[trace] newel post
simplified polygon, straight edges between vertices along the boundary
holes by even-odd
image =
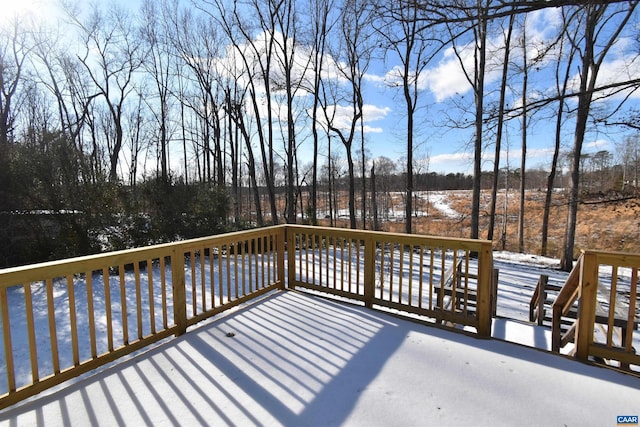
[[[184,252],[181,245],[175,245],[172,251],[171,260],[173,302],[174,322],[177,328],[176,331],[176,336],[183,335],[186,331],[187,326],[186,305],[185,274],[184,267]]]
[[[598,284],[598,266],[597,255],[593,253],[584,252],[580,274],[580,278],[578,290],[578,316],[575,340],[575,357],[581,360],[588,360],[591,345],[593,344],[593,339],[596,311],[597,292]]]
[[[376,239],[371,237],[364,239],[365,250],[364,255],[364,302],[366,307],[372,308],[375,289],[375,283]]]
[[[276,247],[277,253],[277,271],[279,286],[280,291],[285,289],[285,240],[287,237],[287,229],[285,225],[280,226],[276,235],[277,237],[277,243]]]
[[[490,243],[483,243],[479,254],[478,263],[478,282],[477,311],[478,321],[477,332],[479,336],[490,338],[491,334],[492,312],[493,276],[493,270],[492,247]]]
[[[295,285],[296,279],[295,280],[296,257],[296,241],[295,239],[296,235],[294,229],[289,225],[285,225],[286,229],[285,236],[287,243],[286,253],[287,255],[287,288],[291,289],[295,289]]]

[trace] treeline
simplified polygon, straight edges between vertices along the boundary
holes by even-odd
[[[40,22],[23,17],[2,21],[0,34],[0,209],[6,217],[4,254],[34,261],[242,227],[296,221],[304,214],[316,224],[321,186],[334,193],[346,181],[348,225],[365,227],[372,203],[370,186],[388,184],[404,194],[407,232],[412,233],[413,193],[424,185],[430,189],[469,185],[468,176],[438,177],[427,173],[428,156],[419,157],[417,149],[433,143],[421,131],[426,126],[466,132],[473,170],[471,184],[473,194],[470,237],[493,239],[494,222],[480,230],[480,191],[485,184],[483,170],[491,167],[492,219],[507,147],[522,152],[517,181],[521,193],[520,230],[525,228],[524,191],[530,183],[526,138],[534,134],[536,120],[552,123],[556,132],[548,147],[551,157],[544,189],[550,207],[554,187],[561,176],[570,195],[563,267],[571,267],[578,204],[588,166],[607,157],[586,160],[585,138],[609,132],[637,132],[619,137],[621,157],[598,170],[620,165],[623,183],[638,181],[630,176],[637,167],[638,107],[632,102],[640,84],[638,74],[637,1],[498,1],[256,0],[199,0],[192,2],[144,0],[136,11],[113,3],[63,3],[65,8]],[[382,109],[367,97],[372,85],[394,100],[401,122],[395,133],[406,157],[394,162],[370,153],[367,141],[378,129],[370,124]],[[455,70],[462,71],[463,83],[434,84],[443,57],[454,59]],[[28,222],[34,212],[59,218],[37,226]],[[444,114],[432,114],[434,103],[443,104]],[[69,235],[49,240],[53,228]],[[546,253],[544,226],[541,253]]]
[[[230,204],[229,192],[223,187],[205,185],[201,183],[187,184],[176,178],[167,183],[152,177],[132,187],[127,186],[104,179],[78,184],[76,167],[82,161],[73,158],[73,152],[62,139],[50,144],[47,152],[28,151],[23,157],[25,146],[14,146],[11,150],[11,161],[3,163],[2,174],[2,192],[3,208],[0,213],[0,268],[142,246],[220,233],[243,227],[238,223],[229,222]]]

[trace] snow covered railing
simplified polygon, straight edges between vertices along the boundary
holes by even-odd
[[[638,305],[639,296],[638,272],[640,268],[640,255],[635,254],[586,250],[582,254],[553,305],[553,348],[555,352],[570,342],[574,343],[573,353],[581,360],[604,360],[619,367],[639,372],[640,367],[640,357],[633,345],[639,322],[640,312]],[[578,301],[578,319],[564,336],[560,332],[560,316],[566,315],[575,301]]]
[[[25,398],[167,337],[184,333],[190,325],[271,290],[284,287],[284,227],[270,227],[261,229],[40,264],[0,270],[0,297],[1,341],[4,349],[0,353],[0,408],[11,405]]]
[[[490,337],[492,305],[495,292],[491,242],[480,240],[439,238],[439,237],[317,227],[295,226],[288,225],[287,230],[288,266],[288,286],[318,291],[361,301],[367,306],[380,306],[429,317],[438,322],[474,327],[480,336]],[[451,269],[452,277],[447,279],[446,271]]]

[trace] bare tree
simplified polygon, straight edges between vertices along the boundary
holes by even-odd
[[[422,10],[420,4],[413,2],[401,2],[399,6],[394,5],[383,12],[386,17],[387,24],[380,28],[379,33],[386,41],[387,48],[394,52],[396,57],[400,60],[400,66],[392,71],[394,75],[388,83],[401,88],[403,100],[405,105],[406,123],[406,150],[407,154],[405,196],[405,215],[406,219],[405,228],[406,233],[412,233],[413,196],[414,186],[414,158],[416,131],[416,112],[419,107],[419,94],[423,90],[422,73],[430,63],[435,56],[446,44],[448,39],[432,34],[430,30],[421,28],[420,19]]]
[[[258,19],[251,19],[245,18],[235,2],[231,11],[221,0],[203,1],[203,5],[213,7],[213,12],[204,7],[204,11],[210,14],[218,21],[238,55],[247,72],[243,74],[247,80],[249,98],[256,124],[256,133],[258,138],[263,170],[264,182],[268,196],[272,224],[278,224],[278,214],[275,188],[274,133],[274,112],[272,92],[272,70],[274,66],[274,57],[275,39],[272,35],[272,30],[275,24],[275,17],[268,7],[264,8],[259,0],[252,0],[249,4],[251,13],[255,14]]]
[[[296,215],[295,190],[297,186],[297,170],[296,113],[294,103],[297,93],[302,87],[301,83],[308,66],[310,58],[306,59],[304,63],[300,62],[301,58],[295,54],[298,47],[298,28],[296,2],[292,0],[268,0],[268,6],[271,12],[273,27],[267,28],[275,41],[276,51],[275,57],[281,73],[274,82],[277,89],[285,91],[286,119],[285,147],[287,176],[286,181],[287,190],[286,217],[288,223],[296,223]]]
[[[331,11],[335,8],[334,0],[310,0],[311,20],[312,24],[311,33],[312,45],[313,47],[310,66],[313,73],[312,93],[313,99],[313,105],[311,111],[311,124],[313,143],[313,152],[312,175],[310,202],[311,202],[311,224],[317,225],[317,212],[318,208],[317,204],[318,170],[319,165],[318,158],[320,141],[319,128],[319,115],[321,106],[322,96],[321,96],[327,49],[327,38],[335,22],[330,20]]]
[[[458,1],[447,4],[436,1],[420,6],[424,10],[423,15],[428,15],[429,19],[423,21],[423,27],[429,28],[441,25],[445,26],[449,40],[453,41],[452,45],[453,51],[464,74],[466,80],[473,92],[474,105],[473,134],[472,140],[473,150],[473,179],[470,238],[479,238],[480,202],[480,197],[482,170],[482,156],[484,148],[483,137],[485,118],[485,78],[487,66],[487,51],[488,27],[491,19],[516,13],[511,6],[509,13],[497,16],[491,16],[491,10],[494,4],[489,0],[478,0],[474,2],[464,2]],[[468,58],[472,58],[473,63],[469,64]]]
[[[389,212],[393,207],[393,199],[391,193],[393,186],[392,180],[394,175],[397,173],[397,163],[386,157],[380,157],[376,159],[376,177],[378,193],[382,193],[382,206],[380,206],[380,198],[378,198],[378,207],[382,209],[384,220],[389,221]]]
[[[494,233],[496,212],[497,194],[499,184],[500,166],[500,161],[502,146],[502,139],[505,115],[505,100],[507,89],[507,84],[511,47],[511,41],[515,19],[515,15],[511,14],[509,18],[507,29],[505,35],[502,75],[501,79],[500,92],[498,104],[495,147],[492,187],[492,191],[490,205],[489,224],[486,238],[492,242]]]
[[[345,148],[347,160],[349,187],[349,207],[350,227],[355,229],[357,225],[355,206],[355,171],[353,155],[353,145],[358,133],[358,124],[363,118],[364,101],[363,94],[363,82],[365,73],[369,66],[371,57],[371,35],[366,32],[367,25],[371,24],[371,15],[366,3],[356,0],[349,0],[344,3],[341,15],[340,28],[340,36],[338,40],[338,45],[334,47],[333,56],[342,65],[338,67],[341,74],[347,83],[346,93],[337,90],[335,85],[329,89],[332,97],[330,102],[325,91],[325,119],[329,130],[339,138]],[[338,114],[339,109],[344,113]]]
[[[230,114],[238,129],[240,131],[245,144],[245,155],[247,159],[247,167],[251,184],[256,214],[256,222],[259,227],[264,226],[264,221],[260,199],[260,195],[256,172],[257,167],[256,163],[250,135],[249,126],[245,121],[245,117],[247,113],[244,108],[247,88],[242,91],[236,88],[237,99],[231,104],[232,108]]]
[[[518,218],[518,250],[520,253],[524,252],[524,237],[525,215],[526,177],[527,138],[528,126],[528,83],[529,71],[527,46],[526,19],[526,15],[522,27],[521,49],[522,47],[522,83],[521,106],[522,110],[521,117],[521,154],[520,177],[520,206]]]
[[[557,110],[554,109],[553,113],[556,117],[555,124],[555,137],[554,148],[550,170],[547,178],[541,235],[541,255],[546,256],[548,251],[548,241],[549,219],[553,192],[560,154],[562,135],[563,122],[565,118],[566,97],[570,78],[572,65],[576,52],[576,46],[569,44],[570,48],[565,60],[561,60],[566,46],[566,40],[563,29],[559,38],[559,58],[556,62],[555,71],[555,81],[558,100]],[[567,27],[568,19],[564,19],[565,30]]]
[[[622,166],[623,170],[622,183],[622,191],[626,191],[628,187],[638,188],[639,168],[639,154],[640,136],[635,135],[627,137],[626,139],[617,146],[618,161]]]
[[[91,105],[100,94],[95,89],[86,70],[77,58],[67,51],[64,38],[61,33],[42,27],[33,33],[33,69],[34,75],[30,78],[46,89],[54,98],[58,116],[58,124],[64,138],[72,143],[80,159],[85,153],[90,155],[81,164],[78,171],[84,182],[94,183],[99,180],[104,172],[101,149],[95,139],[87,138],[85,130],[91,119]]]
[[[378,217],[377,189],[376,183],[375,164],[375,159],[372,163],[372,165],[370,174],[371,178],[371,195],[372,200],[371,204],[372,216],[372,229],[377,232],[380,228]]]
[[[12,136],[14,116],[14,105],[16,98],[19,94],[18,90],[21,84],[25,66],[31,48],[28,43],[28,34],[23,28],[23,23],[17,17],[4,25],[0,30],[0,150],[9,144]],[[0,155],[5,155],[1,151]]]
[[[112,143],[108,145],[109,157],[109,177],[111,181],[117,181],[118,162],[124,139],[123,120],[125,113],[124,109],[128,96],[134,92],[134,74],[140,67],[142,63],[142,53],[140,45],[134,33],[134,27],[128,11],[113,5],[106,14],[96,7],[91,12],[86,22],[74,14],[69,16],[80,32],[84,50],[79,59],[81,63],[85,68],[108,110],[113,126],[113,136]]]
[[[171,50],[164,17],[169,13],[165,5],[163,10],[154,2],[150,0],[145,0],[141,7],[141,21],[140,34],[143,41],[145,54],[143,64],[146,74],[152,82],[154,91],[153,95],[146,96],[142,95],[154,118],[159,130],[157,145],[160,159],[160,175],[162,183],[169,184],[169,164],[168,160],[169,140],[170,94],[174,91],[172,87],[172,75],[174,68],[171,61],[176,56]]]
[[[576,232],[580,182],[580,160],[582,153],[582,148],[587,130],[587,124],[600,68],[605,58],[633,14],[638,2],[633,1],[612,6],[605,4],[586,4],[581,9],[583,13],[581,40],[570,35],[571,43],[577,46],[581,44],[580,51],[581,62],[579,80],[578,104],[576,112],[576,118],[572,158],[570,191],[564,241],[564,248],[561,263],[561,268],[566,271],[570,271],[573,267],[574,248]],[[610,26],[609,31],[603,32],[603,26]]]
[[[225,186],[225,175],[223,142],[221,136],[223,124],[222,119],[222,108],[224,104],[224,91],[220,84],[219,70],[216,65],[222,50],[221,42],[223,39],[216,21],[207,15],[194,15],[191,11],[187,10],[172,19],[173,35],[171,42],[190,71],[194,79],[196,95],[189,101],[189,108],[199,119],[200,123],[199,148],[201,152],[202,179],[208,182],[213,182],[219,186]],[[188,102],[185,98],[181,102]]]

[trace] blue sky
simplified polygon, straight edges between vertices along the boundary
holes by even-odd
[[[461,102],[470,107],[473,99],[471,87],[465,78],[453,49],[449,45],[427,68],[421,77],[423,108],[418,114],[423,117],[421,138],[423,142],[415,156],[428,158],[429,170],[440,172],[472,172],[471,150],[468,145],[473,136],[473,130],[448,130],[444,120],[445,114],[456,114],[454,105]],[[388,76],[383,68],[377,68],[378,75],[372,76],[371,101],[378,107],[385,106],[389,114],[374,123],[382,132],[369,134],[372,152],[379,151],[374,147],[379,146],[381,152],[392,150],[401,156],[405,151],[401,139],[394,131],[403,123],[402,106],[392,101],[389,96],[389,89],[381,87]],[[603,84],[625,79],[640,78],[640,61],[637,57],[639,48],[629,36],[633,36],[633,23],[630,31],[624,34],[608,55],[600,71],[598,82]],[[527,168],[536,167],[548,168],[551,158],[555,132],[555,117],[551,109],[534,114],[530,119],[528,135]],[[548,9],[528,15],[526,31],[527,58],[530,64],[540,47],[549,43],[561,19],[558,9]],[[508,121],[505,125],[501,167],[507,167],[507,155],[510,168],[519,168],[521,159],[521,120],[517,118]],[[488,41],[490,50],[497,51],[487,59],[492,69],[488,72],[485,88],[487,98],[485,104],[497,100],[497,89],[500,84],[504,38],[500,35]],[[554,84],[553,62],[544,60],[530,72],[528,85],[530,102],[552,92]],[[621,129],[606,129],[607,133],[590,131],[586,139],[583,152],[592,153],[602,150],[615,151],[615,145],[631,133]],[[510,81],[512,87],[511,102],[519,103],[522,77],[516,74]],[[573,120],[565,125],[563,136],[563,149],[569,150],[573,142]],[[511,51],[511,62],[522,63],[522,47],[514,47]],[[619,102],[626,93],[615,96],[611,101],[600,103],[596,108],[610,107]],[[640,90],[628,98],[627,105],[638,105]],[[463,49],[462,56],[465,62],[472,61],[472,51]],[[573,86],[577,90],[577,66],[572,70]],[[522,36],[521,30],[517,30],[511,40],[519,40]],[[492,169],[493,163],[485,161],[483,170]],[[473,121],[473,111],[465,114],[469,121]],[[486,155],[492,155],[494,149],[491,145],[486,151]],[[396,64],[386,63],[386,71]]]
[[[450,126],[450,117],[469,123],[473,121],[473,94],[451,46],[447,46],[432,61],[418,78],[421,102],[416,117],[416,136],[414,155],[420,171],[472,173],[471,143],[474,129],[455,129]],[[397,76],[398,60],[388,51],[385,60],[373,60],[366,77],[364,124],[367,131],[365,137],[368,154],[373,157],[385,156],[398,161],[398,166],[406,155],[404,101],[398,88],[390,87]],[[632,23],[628,32],[624,34],[609,54],[600,72],[599,82],[608,83],[619,79],[640,78],[640,61],[637,57],[638,47],[630,37],[636,24]],[[555,119],[552,108],[535,114],[530,119],[528,135],[527,168],[540,167],[547,169],[553,148]],[[526,30],[527,56],[529,63],[554,35],[561,18],[558,9],[547,9],[528,15]],[[489,42],[489,67],[485,88],[487,99],[485,105],[496,100],[501,73],[504,39],[500,32],[494,31]],[[513,117],[505,125],[501,167],[519,168],[521,155],[521,119]],[[553,92],[554,81],[551,60],[543,60],[530,72],[528,99],[535,100]],[[0,0],[0,7],[6,16],[27,10],[37,16],[53,15],[55,0]],[[606,132],[590,132],[583,148],[585,153],[603,150],[615,151],[615,144],[628,136],[630,132],[619,129],[606,129]],[[518,106],[522,78],[515,72],[510,80],[511,89],[507,101]],[[473,59],[471,45],[464,45],[464,39],[460,44],[460,55],[467,66],[471,65]],[[572,121],[568,120],[563,135],[563,148],[568,151],[572,143]],[[511,61],[518,66],[522,61],[522,47],[513,47],[511,54]],[[304,142],[299,151],[303,163],[311,158],[309,145]],[[347,123],[350,115],[344,105],[337,105],[336,109]],[[493,135],[487,135],[488,146],[485,151],[488,159],[493,153]],[[638,105],[640,95],[640,91],[630,96],[628,105]],[[600,107],[610,106],[626,94],[620,94],[612,101],[601,103]],[[120,3],[136,9],[140,1]],[[521,29],[517,29],[512,40],[518,40],[522,37]],[[483,170],[494,168],[490,161],[484,161]],[[457,106],[464,106],[468,112],[462,113]],[[575,66],[571,74],[576,78],[578,70]],[[112,4],[103,0],[99,3],[105,5]]]

